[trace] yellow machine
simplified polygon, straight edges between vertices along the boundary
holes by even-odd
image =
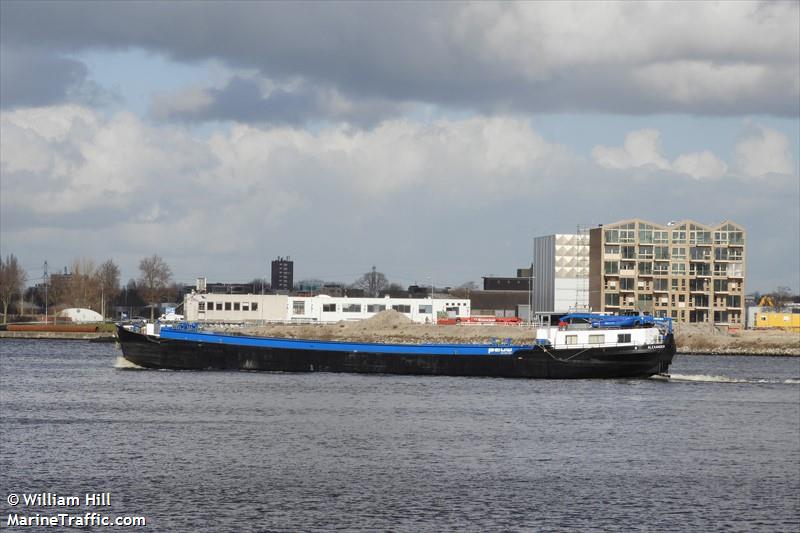
[[[800,332],[800,312],[793,312],[789,310],[785,311],[765,311],[755,313],[755,318],[753,327],[757,329],[768,328],[778,328],[796,332]]]

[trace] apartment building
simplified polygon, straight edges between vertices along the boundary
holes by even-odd
[[[293,261],[288,257],[279,257],[271,262],[271,287],[273,291],[284,293],[289,292],[293,290]]]
[[[589,286],[588,282],[590,266],[589,247],[589,233],[582,234],[557,234],[535,237],[533,245],[533,269],[534,275],[533,308],[536,313],[566,312],[588,310],[589,302]]]
[[[745,317],[744,295],[745,285],[746,235],[743,227],[731,221],[725,221],[714,227],[688,220],[662,225],[639,219],[632,219],[604,225],[590,230],[589,302],[593,310],[620,313],[636,311],[667,317],[686,323],[710,323],[743,328]]]

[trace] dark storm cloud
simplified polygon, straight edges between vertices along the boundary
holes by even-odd
[[[574,20],[593,4],[567,5],[563,13],[553,11],[564,4],[512,4],[410,3],[138,2],[90,3],[3,2],[1,37],[4,44],[48,46],[55,50],[138,47],[161,53],[180,61],[217,59],[234,68],[257,68],[265,78],[276,80],[298,78],[316,87],[332,87],[349,100],[416,101],[476,110],[589,111],[625,113],[770,114],[795,117],[798,112],[797,3],[736,4],[693,4],[686,8],[706,10],[697,14],[668,10],[660,4],[610,4],[590,26]],[[283,94],[272,102],[255,100],[262,114],[288,121],[325,111],[313,94]],[[241,96],[254,98],[252,90],[238,80],[217,96],[207,111],[213,117],[242,117],[242,108],[227,99],[239,90]],[[282,117],[278,104],[290,105],[292,112]],[[707,37],[712,24],[715,38]]]
[[[19,49],[3,46],[0,50],[0,106],[7,108],[23,106],[38,106],[64,102],[69,99],[70,93],[86,83],[87,69],[83,63],[38,49]]]

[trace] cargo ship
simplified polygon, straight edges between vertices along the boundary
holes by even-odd
[[[537,328],[530,344],[514,344],[502,341],[480,344],[418,344],[376,343],[258,337],[204,331],[194,323],[158,324],[118,324],[118,341],[125,359],[143,368],[182,370],[240,370],[286,372],[333,372],[412,375],[473,376],[548,379],[633,378],[667,374],[676,350],[671,319],[619,317],[595,318],[591,315],[566,315],[557,327]]]

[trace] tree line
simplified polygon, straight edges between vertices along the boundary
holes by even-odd
[[[11,254],[4,258],[0,257],[0,303],[3,313],[3,322],[7,323],[10,310],[15,310],[18,316],[25,313],[25,302],[44,309],[76,307],[92,309],[98,312],[105,318],[111,316],[114,306],[128,304],[132,307],[150,306],[151,319],[154,318],[155,305],[168,298],[176,300],[181,298],[182,286],[172,282],[172,271],[166,262],[157,255],[142,258],[139,264],[139,277],[131,280],[123,287],[120,281],[120,268],[110,259],[98,265],[90,259],[75,259],[68,271],[47,276],[34,286],[26,287],[27,276],[15,255]]]

